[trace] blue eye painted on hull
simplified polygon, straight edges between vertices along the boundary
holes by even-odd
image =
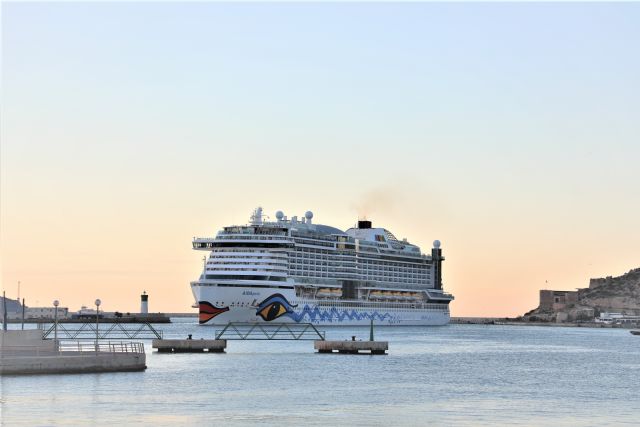
[[[286,298],[282,294],[276,293],[278,294],[273,294],[261,302],[258,306],[255,314],[258,315],[265,321],[271,321],[289,313],[293,313],[293,308],[298,306],[290,304]]]

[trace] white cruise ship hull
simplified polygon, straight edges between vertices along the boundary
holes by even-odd
[[[318,325],[369,325],[372,318],[377,325],[431,326],[445,325],[449,323],[450,315],[447,305],[437,304],[417,304],[393,302],[372,302],[333,300],[304,300],[297,298],[293,289],[242,287],[236,285],[222,286],[209,286],[195,283],[192,287],[195,298],[199,305],[199,319],[201,325],[225,325],[230,322],[312,323]]]

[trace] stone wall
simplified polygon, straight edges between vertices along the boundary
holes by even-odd
[[[0,374],[37,374],[60,373],[81,373],[104,372],[139,371],[146,369],[146,355],[142,353],[111,353],[101,354],[89,353],[83,354],[79,353],[71,355],[61,353],[56,356],[34,356],[0,357]]]
[[[16,330],[0,331],[0,351],[14,349],[38,351],[52,351],[56,348],[53,340],[42,340],[42,331],[37,329],[32,330]]]

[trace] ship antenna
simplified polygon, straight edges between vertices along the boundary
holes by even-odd
[[[262,219],[263,215],[262,214],[262,207],[257,207],[254,211],[250,218],[250,221],[251,225],[262,225]]]

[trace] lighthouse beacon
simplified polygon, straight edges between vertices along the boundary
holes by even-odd
[[[141,304],[140,313],[143,314],[148,314],[148,296],[145,290],[142,295],[141,293]]]

